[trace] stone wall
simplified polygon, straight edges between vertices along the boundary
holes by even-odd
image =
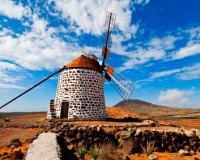
[[[87,68],[69,68],[63,70],[60,75],[58,83],[54,107],[55,109],[57,119],[58,118],[60,118],[61,114],[61,110],[62,102],[69,102],[68,119],[79,118],[105,118],[106,116],[106,112],[103,87],[103,82],[101,73],[100,73],[95,70]],[[49,112],[47,118],[51,118],[50,113]]]
[[[57,133],[65,139],[68,146],[72,146],[76,147],[78,145],[83,145],[90,146],[102,143],[111,143],[115,144],[117,148],[122,148],[128,141],[133,143],[128,145],[131,150],[131,154],[137,153],[141,153],[143,151],[141,146],[146,146],[148,142],[154,142],[154,151],[157,152],[171,152],[169,153],[177,152],[181,150],[185,150],[189,152],[200,152],[200,131],[195,129],[175,131],[171,130],[159,130],[155,131],[156,127],[151,130],[142,130],[138,128],[129,126],[110,126],[110,128],[105,129],[105,127],[99,125],[93,126],[80,126],[71,124],[67,124],[63,123],[52,124],[50,131]]]

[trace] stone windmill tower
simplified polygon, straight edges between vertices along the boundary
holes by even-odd
[[[101,68],[98,61],[84,55],[81,55],[70,63],[64,67],[60,74],[54,105],[56,117],[61,118],[66,118],[70,119],[75,118],[105,118],[106,116],[105,104],[103,86],[103,81],[102,77]],[[51,118],[51,115],[48,115],[48,118]]]
[[[79,118],[106,118],[106,109],[105,105],[103,85],[104,85],[104,76],[121,96],[125,99],[131,95],[134,87],[133,82],[119,74],[110,67],[105,65],[105,60],[108,59],[110,53],[111,37],[114,27],[116,15],[112,13],[107,13],[106,27],[104,44],[102,50],[103,61],[101,65],[99,63],[95,55],[89,56],[90,52],[86,47],[81,50],[85,55],[80,56],[67,65],[63,67],[62,71],[61,71],[58,83],[55,101],[52,99],[48,113],[47,118],[66,118],[70,119]]]

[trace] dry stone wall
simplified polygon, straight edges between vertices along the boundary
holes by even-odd
[[[131,151],[131,154],[139,153],[143,152],[141,146],[146,146],[148,142],[154,142],[154,152],[165,152],[176,153],[182,150],[188,151],[190,153],[200,152],[200,133],[198,129],[183,129],[178,132],[176,127],[174,130],[156,130],[156,126],[150,130],[142,130],[133,126],[122,125],[120,126],[103,126],[105,125],[81,126],[72,124],[68,124],[65,122],[54,125],[53,122],[50,131],[56,133],[57,133],[65,139],[69,147],[75,147],[79,145],[88,146],[101,146],[102,143],[108,143],[115,144],[117,148],[121,148],[128,145],[128,147]]]
[[[63,70],[60,75],[58,84],[57,88],[56,97],[54,105],[56,116],[56,117],[60,119],[61,113],[62,102],[69,102],[68,119],[79,118],[105,118],[106,116],[105,102],[104,98],[103,83],[102,77],[101,73],[100,73],[95,70],[87,68],[70,68]],[[47,117],[47,118],[51,118],[50,113],[49,113]]]

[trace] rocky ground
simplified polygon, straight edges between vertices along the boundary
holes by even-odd
[[[100,141],[105,141],[112,137],[118,148],[116,149],[106,157],[112,156],[109,159],[117,159],[119,157],[123,159],[143,160],[148,159],[148,156],[140,151],[136,152],[132,146],[131,138],[135,138],[139,131],[141,132],[138,140],[145,146],[147,142],[147,137],[160,133],[158,137],[160,138],[160,143],[158,142],[154,147],[156,152],[152,153],[160,160],[187,159],[196,160],[200,159],[199,146],[200,146],[199,133],[197,129],[193,129],[193,127],[200,127],[200,121],[196,120],[194,122],[187,119],[176,122],[172,121],[158,121],[156,122],[149,120],[145,117],[133,112],[130,112],[124,109],[116,108],[108,108],[107,112],[111,119],[107,119],[107,121],[82,121],[78,120],[74,122],[66,122],[65,120],[59,121],[50,121],[46,120],[46,113],[41,113],[9,117],[9,122],[0,121],[0,159],[12,159],[23,158],[30,143],[42,132],[47,132],[49,131],[57,133],[64,139],[70,153],[76,154],[76,144],[83,142],[83,137],[79,137],[83,134],[80,128],[81,127],[85,129],[84,134],[90,135],[91,137],[87,137],[92,143]],[[98,137],[92,137],[92,129],[102,131],[103,139],[98,139]],[[177,145],[182,139],[179,133],[183,132],[183,131],[190,135],[184,138],[184,146]],[[169,137],[167,138],[172,140],[165,144],[166,132]],[[111,143],[108,143],[101,148],[113,147]],[[105,149],[99,148],[99,155],[103,153]],[[90,159],[89,152],[85,156],[86,159]],[[138,122],[131,122],[131,118],[136,121]],[[141,145],[140,145],[134,148],[141,148]],[[137,120],[142,118],[141,123]],[[128,120],[126,123],[123,119]],[[71,137],[67,134],[71,133]],[[74,132],[69,131],[74,129]],[[132,149],[132,152],[127,150]],[[78,130],[82,133],[80,135]],[[114,117],[116,121],[113,120]]]

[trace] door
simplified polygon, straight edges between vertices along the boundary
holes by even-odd
[[[61,113],[61,118],[68,118],[68,114],[69,102],[62,102]]]

